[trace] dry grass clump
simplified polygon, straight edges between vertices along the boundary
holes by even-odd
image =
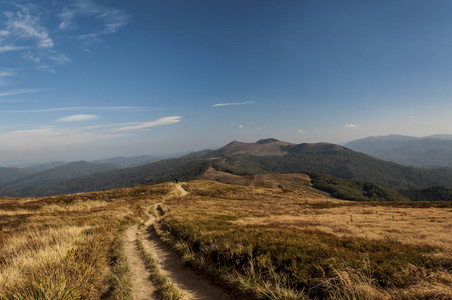
[[[23,282],[26,278],[22,275],[29,272],[34,269],[38,269],[48,265],[57,263],[64,259],[69,251],[76,248],[76,243],[82,242],[82,232],[90,227],[83,227],[71,226],[62,224],[60,226],[42,230],[37,229],[29,229],[8,239],[8,243],[2,247],[0,259],[2,266],[0,270],[0,286],[7,289],[11,288],[10,283],[17,284]]]
[[[450,209],[425,204],[395,203],[381,203],[380,207],[368,202],[364,203],[338,200],[307,190],[226,185],[214,182],[194,181],[184,186],[191,194],[182,198],[178,197],[166,201],[165,215],[162,219],[158,229],[170,236],[168,240],[185,253],[185,257],[189,263],[203,270],[239,294],[261,299],[381,299],[452,299],[452,258],[450,254],[450,237],[445,236],[446,228],[451,228],[452,218]],[[415,288],[423,285],[428,288],[422,289]]]
[[[177,195],[170,183],[155,186],[131,188],[100,192],[39,198],[4,198],[0,199],[0,299],[131,299],[131,283],[122,241],[122,233],[129,225],[140,221],[147,216],[144,210],[149,205],[160,201],[169,195]]]

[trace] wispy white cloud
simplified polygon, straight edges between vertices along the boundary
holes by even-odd
[[[22,94],[31,93],[39,92],[48,91],[48,89],[22,89],[18,90],[14,90],[0,93],[0,97],[16,95]]]
[[[120,137],[122,135],[96,131],[97,132],[74,129],[59,129],[52,126],[38,128],[12,131],[0,134],[0,138],[2,142],[0,145],[0,150],[3,153],[28,152],[35,153],[45,149],[60,150],[67,147],[78,147],[91,141],[97,141],[103,139],[108,139]],[[27,149],[34,149],[32,151]]]
[[[58,16],[60,19],[60,23],[58,27],[61,30],[74,30],[78,28],[77,23],[77,19],[80,17],[88,17],[101,24],[94,31],[77,35],[76,38],[83,41],[83,46],[84,50],[89,51],[86,47],[101,43],[102,41],[102,37],[106,35],[115,33],[123,27],[129,22],[129,16],[121,10],[101,6],[90,0],[75,0],[68,6],[64,8]]]
[[[245,101],[247,102],[233,103],[220,103],[212,105],[212,107],[231,106],[240,105],[244,105],[256,103],[253,101]]]
[[[47,31],[40,23],[40,19],[38,11],[36,5],[27,5],[20,6],[20,10],[14,13],[10,11],[4,12],[7,19],[6,23],[9,34],[14,36],[20,39],[27,40],[31,39],[36,41],[36,47],[45,49],[52,48],[54,44]]]
[[[0,69],[0,86],[6,86],[10,85],[10,78],[16,76],[17,74],[15,70],[11,69]]]
[[[75,115],[72,115],[61,118],[55,121],[60,122],[83,122],[95,120],[99,118],[99,115],[83,114],[79,114]]]
[[[15,46],[11,44],[7,44],[9,45],[0,46],[0,53],[11,51],[16,51],[28,49],[28,47],[20,46]]]
[[[136,123],[131,123],[131,125],[128,125],[117,128],[110,130],[113,132],[117,132],[132,131],[148,129],[152,127],[166,125],[180,122],[182,118],[181,116],[170,116],[168,117],[164,117],[159,119],[155,121]]]
[[[22,57],[27,60],[29,60],[37,64],[41,62],[41,58],[31,53],[33,52],[29,51],[25,53],[23,53]]]
[[[7,113],[32,113],[51,112],[63,111],[80,110],[105,110],[126,111],[134,111],[141,110],[143,109],[139,107],[127,106],[119,106],[115,107],[71,107],[49,108],[45,109],[25,110],[14,110],[0,111],[0,112]],[[0,96],[2,96],[1,92]]]
[[[51,55],[50,54],[49,59],[53,61],[55,64],[64,65],[62,64],[67,64],[72,62],[72,60],[65,55],[64,54],[60,54],[56,53],[57,54]]]
[[[58,27],[61,30],[72,30],[77,28],[77,26],[73,23],[75,15],[75,13],[74,11],[67,8],[66,8],[57,16],[60,18],[61,22]]]
[[[297,130],[298,133],[303,134],[308,133],[304,130],[301,129]]]
[[[343,126],[345,127],[343,128],[355,128],[359,126],[355,124],[347,124]]]
[[[106,124],[101,124],[93,126],[80,126],[79,122],[72,125],[58,126],[47,126],[28,128],[16,129],[6,132],[0,134],[0,153],[7,157],[20,159],[24,157],[30,158],[34,157],[41,157],[43,153],[64,154],[65,158],[69,155],[78,155],[90,147],[103,147],[109,143],[117,143],[117,139],[123,138],[138,131],[179,122],[181,118],[180,116],[171,116],[148,122],[136,123]],[[3,130],[11,126],[0,126]],[[56,159],[53,156],[46,159]]]
[[[0,77],[8,77],[15,76],[16,74],[15,72],[7,70],[0,70]]]
[[[54,1],[50,8],[37,1],[32,4],[24,4],[8,1],[9,8],[5,9],[3,13],[4,19],[4,25],[0,25],[0,53],[16,51],[23,51],[20,57],[33,63],[36,69],[49,72],[56,73],[54,66],[67,64],[73,62],[68,56],[56,49],[64,40],[54,40],[60,38],[66,39],[71,37],[80,40],[82,50],[90,51],[89,46],[101,43],[104,36],[115,33],[129,22],[129,16],[121,10],[100,5],[91,0],[74,0],[72,1]],[[87,26],[77,26],[90,22],[90,32],[82,32]],[[77,30],[69,36],[62,31]]]
[[[241,124],[237,126],[239,127],[237,128],[241,128],[245,127]]]

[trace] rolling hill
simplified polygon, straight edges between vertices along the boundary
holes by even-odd
[[[30,175],[20,177],[15,180],[5,183],[0,186],[0,194],[12,196],[18,196],[27,195],[33,192],[36,188],[41,188],[47,186],[56,184],[68,180],[95,173],[114,170],[121,167],[112,164],[94,163],[80,161],[67,164],[40,172],[30,174]]]
[[[93,163],[105,163],[117,165],[123,167],[133,167],[146,164],[157,161],[163,159],[162,157],[156,156],[144,156],[128,157],[124,157],[120,156],[122,157],[116,157],[112,158],[93,161]]]
[[[374,136],[348,142],[345,146],[353,150],[367,154],[377,158],[408,166],[435,168],[442,167],[452,167],[452,135],[437,135],[424,137],[420,138],[407,136],[395,135],[387,136]]]
[[[92,191],[159,183],[172,180],[177,176],[181,180],[190,180],[196,178],[211,168],[220,171],[240,175],[280,173],[322,173],[345,179],[350,179],[375,183],[387,188],[397,190],[438,186],[452,187],[452,168],[428,169],[422,169],[403,166],[374,158],[365,154],[354,151],[339,145],[325,143],[303,144],[291,144],[272,139],[267,139],[252,143],[233,142],[218,150],[202,151],[174,159],[164,160],[140,166],[98,173],[76,178],[55,184],[21,191],[21,196],[41,196]],[[0,193],[8,196],[12,194],[3,189]]]
[[[36,173],[36,171],[31,169],[23,168],[4,167],[0,167],[0,185],[3,184],[7,183],[34,173]]]
[[[54,168],[62,166],[66,164],[67,164],[67,162],[59,161],[53,161],[55,162],[51,162],[34,165],[29,166],[26,168],[34,170],[39,172]]]

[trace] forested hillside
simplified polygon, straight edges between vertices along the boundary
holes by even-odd
[[[175,159],[164,160],[136,167],[122,169],[94,174],[73,179],[53,185],[26,190],[20,190],[20,196],[32,196],[51,195],[102,190],[156,183],[173,180],[175,176],[183,180],[189,180],[194,179],[211,166],[216,170],[239,175],[270,173],[318,173],[331,175],[339,178],[370,182],[395,190],[424,188],[436,186],[452,187],[452,168],[430,169],[423,169],[403,166],[374,158],[370,156],[333,144],[324,143],[295,145],[271,139],[267,139],[254,143],[243,143],[233,142],[222,149],[211,151],[201,151]],[[248,148],[253,153],[268,153],[268,151],[276,151],[277,155],[256,155],[244,154]]]

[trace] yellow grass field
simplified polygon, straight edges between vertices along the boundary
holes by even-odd
[[[155,226],[160,236],[178,250],[188,264],[200,270],[239,299],[452,299],[452,237],[449,233],[452,228],[452,205],[448,203],[384,202],[354,202],[336,199],[311,187],[307,175],[264,175],[237,177],[211,173],[209,179],[228,180],[228,184],[203,180],[189,182],[183,185],[188,194],[183,198],[172,183],[99,192],[40,198],[0,198],[0,299],[132,299],[129,269],[124,253],[122,234],[130,225],[142,222],[147,218],[144,209],[159,202],[161,216]]]
[[[239,290],[252,298],[289,299],[313,299],[318,298],[341,299],[452,299],[452,237],[449,233],[452,226],[452,208],[451,204],[400,202],[354,202],[335,199],[320,193],[315,193],[307,186],[297,189],[228,185],[206,181],[193,181],[184,186],[191,193],[187,197],[171,199],[166,202],[166,213],[161,222],[161,229],[174,237],[172,242],[182,248],[192,264],[217,276],[226,285]]]
[[[142,221],[145,216],[143,209],[153,203],[161,201],[175,192],[171,184],[156,185],[158,186],[132,188],[103,192],[41,198],[0,198],[0,299],[131,299],[130,291],[131,287],[127,263],[124,257],[121,232],[130,225]]]

